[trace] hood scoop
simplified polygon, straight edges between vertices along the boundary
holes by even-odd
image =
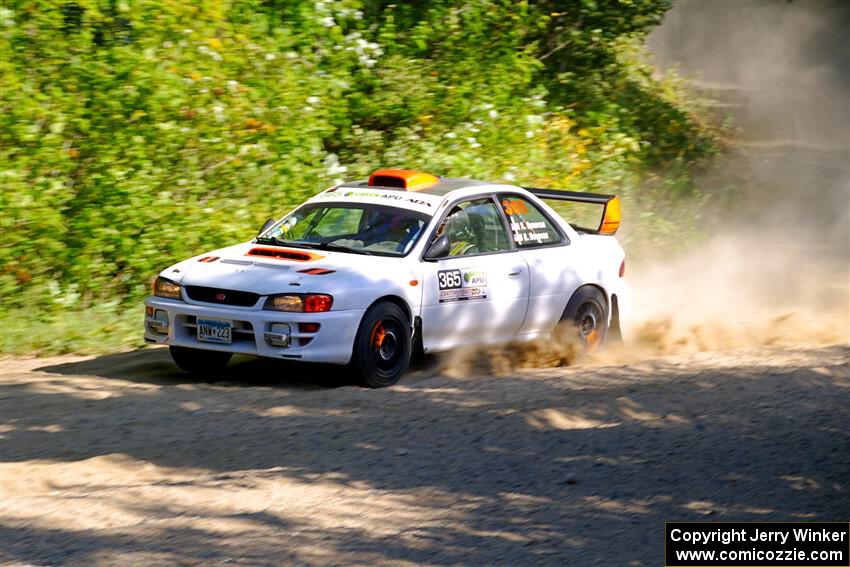
[[[301,250],[256,247],[249,250],[245,256],[251,256],[286,260],[304,262],[317,260],[323,258],[324,256],[310,252]]]
[[[267,262],[259,260],[258,261],[228,258],[219,260],[223,264],[227,264],[241,266],[253,266],[287,271],[293,267],[291,265],[273,262]]]

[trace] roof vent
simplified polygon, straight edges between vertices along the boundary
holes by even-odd
[[[376,171],[369,177],[369,186],[388,187],[402,189],[410,191],[417,191],[430,186],[438,182],[439,178],[433,175],[427,173],[410,170],[401,170],[386,169]]]

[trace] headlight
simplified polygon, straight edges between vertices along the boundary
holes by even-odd
[[[161,277],[157,277],[153,285],[153,295],[161,297],[175,299],[182,299],[181,292],[181,286],[171,281]]]
[[[298,295],[277,295],[268,297],[265,304],[264,309],[269,310],[299,312],[303,311],[303,303],[301,297]]]
[[[269,310],[295,312],[304,312],[313,313],[330,311],[333,300],[332,296],[324,294],[308,294],[304,295],[296,294],[282,294],[278,295],[269,296],[265,304],[264,309]]]

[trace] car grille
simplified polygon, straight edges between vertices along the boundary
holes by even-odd
[[[184,286],[188,297],[196,301],[237,306],[247,307],[255,305],[260,297],[259,294],[248,292],[207,287],[199,286]]]

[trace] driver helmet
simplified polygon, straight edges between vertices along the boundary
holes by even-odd
[[[465,241],[470,242],[474,241],[474,236],[468,214],[463,210],[458,210],[450,215],[446,220],[446,224],[445,233],[451,242]]]

